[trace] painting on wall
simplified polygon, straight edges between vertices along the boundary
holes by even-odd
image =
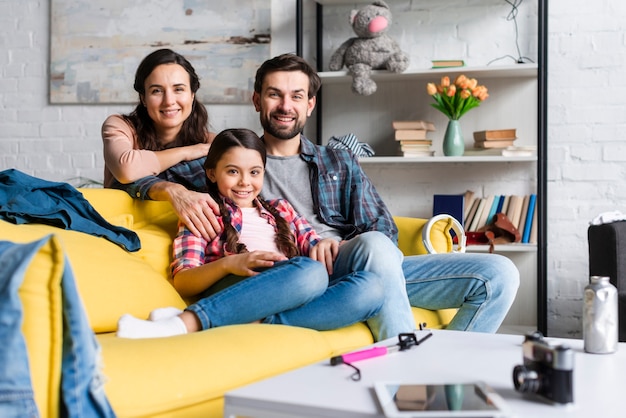
[[[259,65],[270,57],[271,25],[271,0],[239,0],[234,2],[195,0],[138,0],[130,2],[126,0],[51,0],[50,103],[112,103],[137,103],[138,97],[132,86],[136,69],[142,58],[158,48],[168,48],[182,54],[191,62],[200,78],[199,100],[204,103],[249,103],[253,89],[254,75]]]

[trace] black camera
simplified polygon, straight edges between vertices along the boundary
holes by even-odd
[[[553,402],[563,404],[573,402],[573,375],[574,353],[567,345],[552,345],[545,341],[543,336],[539,331],[527,335],[522,345],[523,357],[523,365],[515,366],[513,372],[513,380],[516,390],[523,393],[534,393],[540,395]]]

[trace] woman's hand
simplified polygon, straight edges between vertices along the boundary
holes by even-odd
[[[204,157],[206,157],[208,153],[210,147],[210,143],[198,143],[198,144],[186,146],[179,149],[185,149],[185,153],[183,161],[189,161]]]
[[[280,253],[265,251],[254,251],[250,252],[226,256],[222,259],[225,265],[226,270],[231,274],[242,276],[252,276],[258,274],[258,273],[255,269],[272,267],[275,262],[287,260],[287,257]]]
[[[327,271],[330,276],[333,272],[333,265],[338,253],[339,243],[335,240],[330,238],[326,238],[321,240],[310,250],[309,257],[314,260],[318,261],[322,263],[326,266]]]

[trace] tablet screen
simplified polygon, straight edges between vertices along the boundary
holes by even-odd
[[[413,417],[441,415],[441,411],[447,411],[445,416],[455,416],[464,417],[479,416],[490,417],[499,415],[501,398],[484,386],[474,383],[444,384],[403,384],[386,383],[377,385],[376,392],[386,415],[393,417]]]

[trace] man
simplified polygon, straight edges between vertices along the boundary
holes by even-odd
[[[316,146],[301,133],[316,104],[316,97],[321,81],[315,71],[305,60],[293,54],[283,54],[265,62],[257,71],[253,99],[255,109],[259,112],[267,151],[266,181],[263,191],[264,198],[283,197],[292,203],[298,212],[304,216],[322,236],[341,240],[337,254],[317,254],[317,259],[325,263],[334,276],[355,270],[369,270],[385,278],[386,300],[379,314],[367,321],[376,339],[389,338],[416,328],[409,305],[429,309],[460,308],[447,329],[487,332],[496,332],[514,300],[519,284],[519,271],[507,257],[490,254],[436,254],[421,256],[403,257],[397,246],[397,230],[391,215],[370,181],[360,167],[356,158],[350,151]]]

